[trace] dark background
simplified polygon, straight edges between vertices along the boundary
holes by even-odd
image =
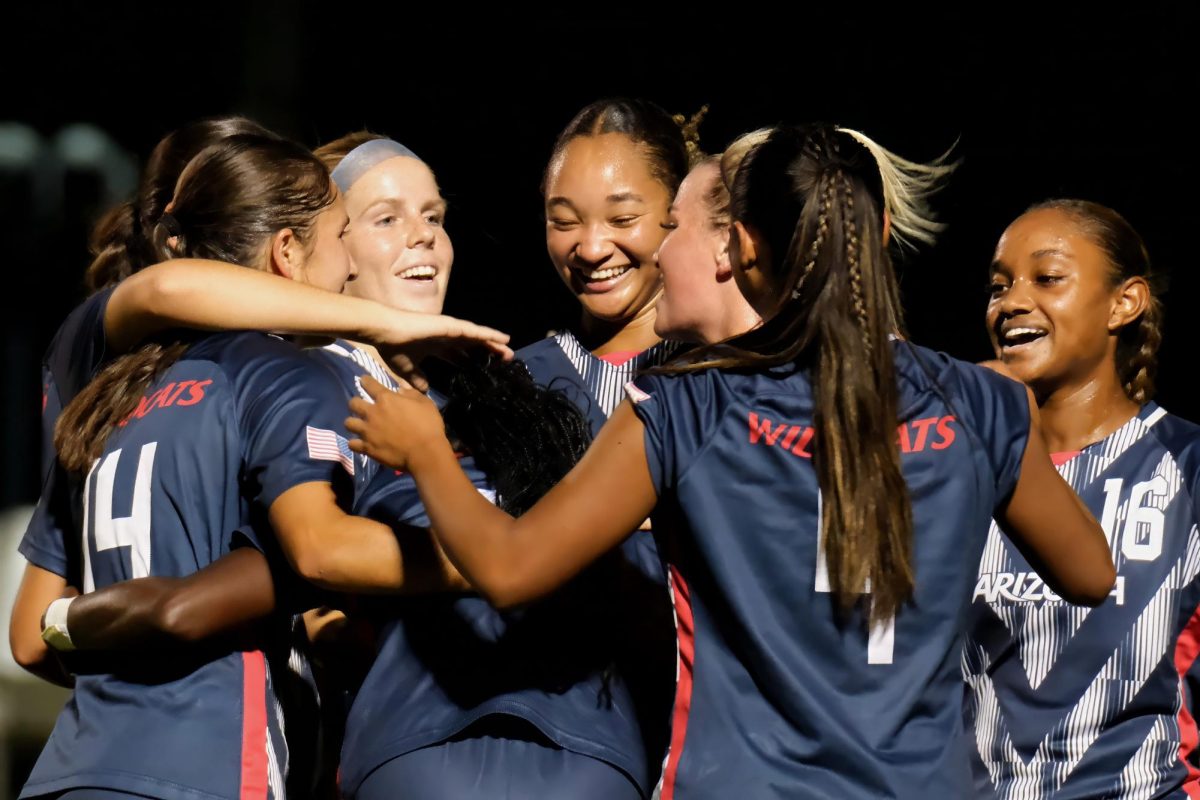
[[[15,123],[48,143],[74,123],[89,123],[138,160],[170,129],[199,116],[240,111],[311,146],[365,126],[405,142],[432,165],[451,204],[448,226],[458,252],[447,312],[505,328],[519,345],[575,318],[575,307],[546,258],[538,183],[555,134],[581,106],[602,96],[631,93],[688,114],[707,102],[713,110],[700,130],[706,150],[717,151],[737,133],[778,121],[823,119],[863,130],[891,149],[916,160],[933,158],[954,143],[963,165],[936,205],[949,228],[938,244],[902,266],[909,325],[916,341],[974,360],[989,355],[982,321],[988,260],[999,233],[1026,205],[1051,196],[1079,196],[1114,206],[1142,233],[1158,266],[1172,273],[1159,399],[1178,415],[1200,419],[1200,399],[1186,391],[1197,322],[1187,308],[1198,287],[1188,256],[1197,176],[1195,129],[1186,124],[1198,96],[1195,4],[1126,4],[1114,11],[979,4],[953,13],[906,4],[889,12],[833,11],[802,3],[795,11],[681,5],[653,17],[634,3],[538,14],[423,5],[186,3],[170,7],[52,3],[3,11],[6,49],[0,56],[0,125]],[[61,163],[50,174],[0,147],[0,230],[5,256],[0,312],[2,352],[0,507],[37,496],[38,358],[62,317],[80,299],[87,227],[109,200],[96,174]]]

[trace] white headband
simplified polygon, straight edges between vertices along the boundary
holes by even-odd
[[[364,143],[355,148],[343,158],[336,168],[332,169],[331,176],[341,192],[345,193],[363,175],[378,164],[395,157],[406,157],[421,160],[412,150],[390,139],[375,139]]]

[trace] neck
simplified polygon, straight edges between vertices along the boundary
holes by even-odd
[[[651,302],[632,319],[615,322],[601,320],[584,313],[581,324],[581,341],[594,355],[601,356],[614,352],[633,351],[642,352],[662,340],[654,333],[655,305]]]
[[[748,331],[758,326],[761,322],[760,318],[743,298],[740,293],[735,291],[736,297],[730,295],[725,298],[727,302],[722,305],[713,326],[704,332],[703,339],[703,344],[713,344],[724,341]]]
[[[1126,423],[1138,413],[1139,406],[1127,396],[1114,374],[1103,379],[1094,377],[1081,384],[1063,387],[1043,395],[1035,389],[1038,400],[1043,435],[1050,452],[1073,452],[1101,440]]]

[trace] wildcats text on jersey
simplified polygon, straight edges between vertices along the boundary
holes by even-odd
[[[141,419],[156,409],[177,406],[183,407],[196,405],[205,398],[205,388],[212,384],[212,379],[203,381],[189,380],[169,383],[140,399],[136,408],[124,419],[119,422],[119,426],[124,427],[134,418]]]
[[[810,447],[816,431],[811,425],[782,422],[777,424],[764,415],[751,410],[748,414],[749,432],[749,443],[780,447],[801,458],[812,458]],[[942,416],[907,421],[897,427],[897,443],[903,454],[924,451],[927,447],[938,451],[947,449],[955,442],[956,434],[952,423],[957,422],[953,416]]]

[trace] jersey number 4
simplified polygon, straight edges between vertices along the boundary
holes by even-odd
[[[119,518],[113,518],[113,492],[115,476],[122,451],[118,449],[97,460],[88,475],[84,489],[84,530],[83,553],[84,593],[95,590],[95,579],[91,562],[93,545],[97,553],[119,547],[130,547],[131,578],[147,577],[150,573],[151,545],[151,499],[153,465],[157,443],[152,442],[141,446],[134,486],[131,515]]]

